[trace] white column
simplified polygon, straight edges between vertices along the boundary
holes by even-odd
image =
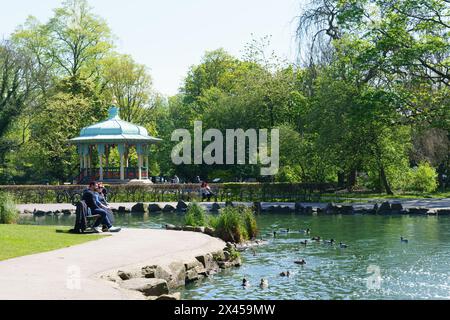
[[[122,154],[120,154],[120,180],[125,180],[124,171],[124,155]]]
[[[99,172],[99,180],[102,181],[104,180],[103,171],[103,155],[101,154],[99,154],[99,166],[100,164],[99,169],[100,167]]]
[[[138,166],[139,180],[142,180],[142,155],[138,153]]]
[[[147,179],[150,179],[149,164],[149,159],[148,155],[146,155],[145,160],[145,166],[147,169]]]
[[[88,169],[88,164],[87,155],[85,155],[83,156],[84,162],[83,160],[84,164],[84,169],[85,175],[87,175]]]

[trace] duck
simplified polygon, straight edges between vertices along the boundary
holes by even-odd
[[[400,239],[402,243],[408,243],[409,242],[408,239],[403,238],[403,237],[402,235]]]
[[[247,287],[250,286],[249,280],[248,282],[247,279],[244,278],[242,284],[243,287]]]
[[[289,233],[290,231],[289,227],[288,229],[286,229],[280,230],[280,233]]]
[[[345,244],[341,242],[339,244],[340,248],[347,248],[349,247]]]
[[[333,245],[335,241],[334,239],[329,239],[331,240],[324,240],[325,245],[326,244]]]
[[[311,231],[308,227],[306,230],[299,230],[300,233],[309,234],[310,234],[310,230]]]
[[[269,284],[267,279],[261,279],[260,286],[262,288],[268,288]]]
[[[321,239],[321,237],[319,236],[315,237],[314,237],[310,240],[319,242]]]
[[[294,261],[295,264],[304,265],[306,265],[306,262],[303,258],[302,260]]]
[[[273,231],[273,237],[276,238],[277,234],[277,232],[275,231]]]
[[[306,246],[308,241],[309,240],[303,240],[305,241],[301,241],[300,244]]]

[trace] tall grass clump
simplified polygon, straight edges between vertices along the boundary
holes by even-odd
[[[11,194],[7,193],[0,193],[0,224],[13,224],[17,222],[18,218],[18,211],[16,208],[16,206],[14,198]]]
[[[251,209],[243,207],[227,207],[221,210],[220,215],[216,218],[211,220],[211,226],[215,228],[217,236],[223,240],[228,242],[239,243],[256,237],[257,233],[257,227],[254,215]]]
[[[208,224],[208,220],[205,211],[198,203],[194,202],[188,206],[187,212],[185,216],[185,224],[189,226],[199,227],[200,226],[205,226]]]
[[[258,233],[258,229],[256,219],[254,213],[251,208],[243,207],[242,216],[248,236],[249,239],[254,239],[257,237]]]

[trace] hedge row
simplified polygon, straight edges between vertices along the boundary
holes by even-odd
[[[227,183],[225,184],[211,184],[210,186],[215,195],[212,198],[213,201],[240,201],[247,202],[260,201],[264,202],[273,201],[319,201],[322,193],[334,191],[334,186],[329,184],[302,184],[280,183]],[[112,185],[106,186],[110,194],[109,202],[168,202],[181,200],[188,201],[197,201],[201,200],[200,193],[200,186],[196,184],[155,184],[151,185]],[[86,186],[75,185],[55,186],[48,186],[29,185],[25,186],[0,186],[0,192],[3,191],[13,194],[19,203],[72,203],[77,201]]]

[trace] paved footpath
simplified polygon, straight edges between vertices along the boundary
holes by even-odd
[[[420,207],[425,207],[431,209],[443,209],[450,208],[450,198],[444,198],[442,199],[393,199],[371,200],[369,199],[365,202],[362,201],[358,203],[350,203],[356,208],[372,208],[375,202],[379,204],[386,201],[393,203],[402,203],[403,207],[407,208]],[[32,212],[35,210],[50,211],[69,209],[73,210],[75,207],[71,204],[21,204],[16,206],[22,213],[26,210]],[[262,202],[262,207],[265,208],[272,206],[285,206],[294,207],[296,203],[288,202]],[[112,208],[118,209],[119,207],[123,207],[130,209],[137,203],[133,202],[134,203],[114,203],[110,204]],[[320,203],[302,203],[303,206],[311,206],[315,208],[323,208],[327,206],[327,202]],[[175,202],[160,202],[158,203],[162,208],[168,204],[176,207],[177,203]],[[210,209],[213,203],[211,202],[200,203],[208,209]],[[236,204],[241,204],[249,206],[254,204],[250,202],[233,202]],[[225,202],[220,202],[221,207],[225,205]],[[150,203],[146,203],[147,206]]]
[[[49,252],[12,259],[0,262],[0,300],[86,300],[108,300],[143,299],[143,295],[124,291],[112,282],[101,279],[100,276],[109,271],[124,267],[145,264],[149,265],[162,264],[169,264],[176,261],[185,262],[193,260],[196,256],[221,250],[225,247],[225,242],[200,233],[143,229],[126,229],[121,232],[102,239],[71,247]],[[80,288],[76,289],[79,278]]]

